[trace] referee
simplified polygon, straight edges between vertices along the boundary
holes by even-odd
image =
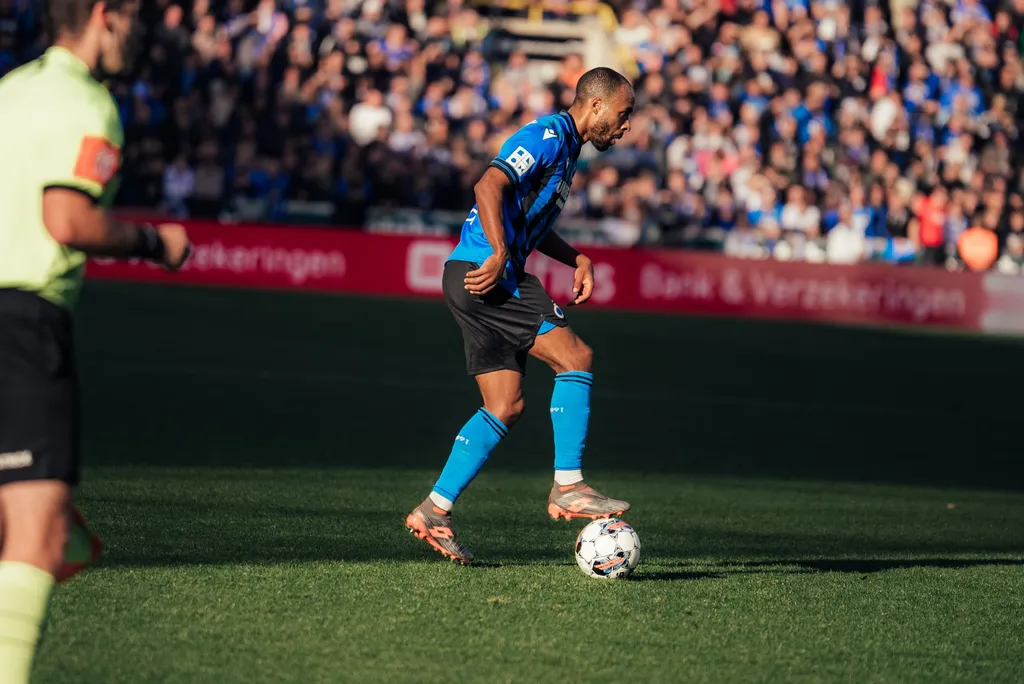
[[[105,211],[115,193],[124,135],[114,99],[92,74],[121,72],[128,62],[139,1],[49,0],[49,18],[55,43],[43,56],[0,79],[0,526],[0,684],[27,683],[54,583],[69,576],[95,560],[98,545],[73,506],[73,492],[79,478],[79,406],[70,311],[78,297],[87,255],[146,259],[174,270],[182,267],[191,249],[181,225],[136,225],[117,220]]]

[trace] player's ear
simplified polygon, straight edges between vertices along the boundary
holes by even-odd
[[[95,27],[106,32],[113,32],[113,27],[109,15],[106,2],[101,1],[93,5],[89,13],[88,26]]]
[[[602,98],[598,97],[591,98],[591,106],[592,110],[595,115],[600,113],[604,109],[604,104]]]

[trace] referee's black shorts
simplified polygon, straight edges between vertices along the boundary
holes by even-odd
[[[518,285],[518,298],[500,286],[482,296],[474,295],[465,289],[464,281],[467,273],[478,268],[477,264],[461,261],[449,261],[444,267],[443,288],[448,306],[462,330],[468,372],[472,377],[500,370],[513,370],[525,375],[528,355],[539,333],[552,328],[568,326],[563,311],[551,298],[539,280],[527,273]]]
[[[0,289],[0,485],[27,480],[59,480],[75,486],[79,478],[79,388],[74,354],[71,317],[68,311],[35,294],[15,289]]]

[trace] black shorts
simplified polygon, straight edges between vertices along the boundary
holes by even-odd
[[[79,448],[80,417],[79,412],[79,388],[74,354],[71,317],[69,312],[37,295],[14,289],[0,289],[0,485],[27,480],[60,480],[72,485],[78,484],[80,455]]]
[[[499,370],[513,370],[525,375],[527,357],[542,326],[567,327],[562,309],[555,303],[535,276],[527,274],[519,284],[519,297],[515,297],[500,285],[483,296],[474,295],[466,290],[464,280],[467,273],[478,268],[477,264],[461,261],[450,261],[444,266],[443,289],[448,306],[462,330],[468,372],[472,377]]]

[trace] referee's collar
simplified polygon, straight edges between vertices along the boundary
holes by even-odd
[[[45,65],[52,65],[57,66],[71,72],[76,72],[86,75],[90,75],[90,70],[87,64],[64,47],[58,46],[51,46],[44,54],[43,60]]]

